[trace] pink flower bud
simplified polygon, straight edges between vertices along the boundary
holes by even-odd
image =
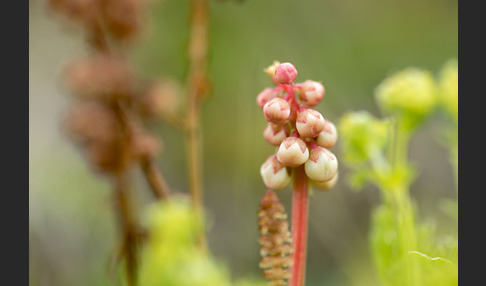
[[[260,108],[263,108],[266,103],[277,96],[277,94],[273,89],[269,88],[266,88],[262,91],[261,91],[257,97],[257,103]]]
[[[338,180],[338,171],[336,174],[331,180],[322,182],[316,181],[311,181],[311,184],[316,188],[320,190],[328,190],[335,186]]]
[[[293,64],[286,62],[288,63],[283,63],[277,66],[276,71],[275,69],[275,74],[273,77],[274,81],[278,82],[282,84],[292,84],[297,76],[297,71]]]
[[[279,126],[271,123],[268,123],[268,124],[263,133],[264,137],[271,145],[275,145],[276,146],[280,145],[283,140],[290,135],[290,131],[288,126],[286,125]]]
[[[338,137],[338,133],[336,128],[334,124],[326,119],[324,130],[320,132],[316,139],[318,145],[328,149],[332,147],[336,144]]]
[[[309,152],[305,143],[303,140],[297,137],[286,137],[282,142],[279,147],[277,151],[277,159],[285,166],[292,167],[296,167],[301,165],[307,161],[309,157]]]
[[[288,102],[280,98],[274,98],[269,101],[264,105],[263,109],[265,117],[267,121],[279,125],[281,125],[287,122],[290,116],[290,106]]]
[[[321,113],[315,110],[311,109],[307,109],[297,115],[296,127],[298,131],[301,136],[309,138],[313,138],[317,136],[321,132],[324,130],[325,120],[321,114]]]
[[[269,188],[277,190],[277,189],[281,189],[288,185],[291,179],[289,174],[286,169],[277,159],[275,155],[272,155],[263,163],[260,169],[260,173],[265,185]]]
[[[337,159],[333,153],[328,150],[320,146],[316,146],[311,149],[309,159],[305,163],[305,171],[308,177],[313,180],[322,182],[331,180],[335,175],[337,171],[338,167],[338,163]]]
[[[324,97],[325,91],[324,86],[319,82],[310,80],[306,80],[306,81],[302,83],[302,86],[298,95],[299,99],[303,106],[308,107],[313,107],[317,105],[322,99]]]

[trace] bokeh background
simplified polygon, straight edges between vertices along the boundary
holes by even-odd
[[[436,73],[445,61],[458,56],[458,0],[367,0],[314,1],[267,0],[221,1],[211,0],[210,5],[210,60],[209,73],[213,83],[212,95],[203,106],[204,203],[209,221],[209,242],[212,255],[227,265],[233,278],[260,277],[257,219],[258,202],[266,189],[258,172],[260,165],[275,150],[261,137],[266,121],[255,101],[257,94],[272,82],[262,69],[276,60],[292,62],[298,69],[297,81],[308,79],[322,81],[327,90],[324,99],[317,108],[325,118],[337,123],[344,112],[365,109],[380,117],[373,95],[374,87],[389,73],[408,66],[422,67]],[[80,31],[65,24],[47,10],[44,1],[30,0],[29,5],[29,249],[30,285],[111,285],[106,274],[107,260],[117,242],[115,219],[112,211],[110,186],[104,178],[93,174],[77,149],[61,132],[62,115],[71,100],[60,86],[59,77],[64,66],[72,60],[87,54],[87,46]],[[346,181],[347,167],[340,164],[340,180],[335,188],[328,192],[314,192],[310,199],[307,285],[372,285],[375,276],[370,257],[367,238],[371,211],[380,201],[378,190],[370,186],[359,192],[352,191]],[[139,72],[148,77],[170,77],[183,82],[187,69],[186,53],[190,0],[152,0],[147,13],[143,35],[134,46],[130,55]],[[421,219],[434,218],[444,232],[458,227],[437,209],[441,198],[456,198],[455,185],[447,151],[440,141],[440,130],[444,124],[440,114],[430,119],[412,140],[410,156],[418,171],[418,178],[412,186],[412,195],[417,203]],[[162,123],[152,128],[164,142],[163,150],[157,160],[171,187],[186,193],[188,189],[183,132],[168,124]],[[141,209],[153,199],[146,185],[136,170],[133,175],[138,201]],[[291,191],[289,187],[277,193],[289,211]],[[340,142],[332,151],[340,158]]]

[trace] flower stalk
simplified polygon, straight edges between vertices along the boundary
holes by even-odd
[[[274,89],[266,88],[257,95],[257,105],[263,109],[264,117],[269,123],[263,134],[268,143],[278,147],[275,155],[271,155],[263,164],[260,169],[261,176],[267,188],[274,189],[283,189],[293,180],[292,210],[291,217],[292,247],[292,265],[290,269],[289,286],[304,286],[305,279],[308,219],[308,201],[309,185],[311,184],[319,190],[328,190],[336,184],[338,176],[337,171],[338,166],[337,159],[333,153],[327,149],[334,146],[337,140],[337,131],[333,123],[325,119],[319,111],[309,108],[317,105],[324,96],[325,90],[323,85],[319,82],[308,80],[303,83],[294,83],[297,76],[297,71],[293,64],[276,62],[264,71],[271,76],[275,85]],[[268,278],[264,271],[264,275]]]
[[[294,251],[292,256],[293,264],[291,268],[291,275],[289,286],[300,286],[304,285],[305,279],[306,258],[307,242],[308,216],[308,179],[305,173],[304,166],[302,165],[294,169],[292,204],[292,220],[291,224],[292,244]]]

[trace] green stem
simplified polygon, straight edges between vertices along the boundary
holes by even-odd
[[[406,285],[419,285],[421,280],[418,266],[411,259],[409,252],[417,250],[416,229],[413,206],[409,191],[409,185],[408,178],[404,178],[400,175],[399,177],[393,177],[392,179],[384,189],[386,196],[387,204],[391,205],[394,211],[397,230],[398,242],[398,248],[400,255],[405,261],[405,265],[404,274],[405,272]],[[394,151],[392,155],[394,159],[391,165],[391,176],[396,176],[396,174],[401,173],[403,168],[406,168],[408,164],[408,150],[410,138],[410,132],[404,127],[402,118],[397,118],[393,136],[394,147]]]

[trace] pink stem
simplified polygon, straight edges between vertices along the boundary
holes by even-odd
[[[294,176],[292,204],[292,218],[291,225],[293,252],[292,256],[293,260],[293,265],[291,268],[290,286],[303,286],[305,278],[305,270],[307,238],[307,228],[308,206],[308,180],[304,168],[304,164],[294,169]]]

